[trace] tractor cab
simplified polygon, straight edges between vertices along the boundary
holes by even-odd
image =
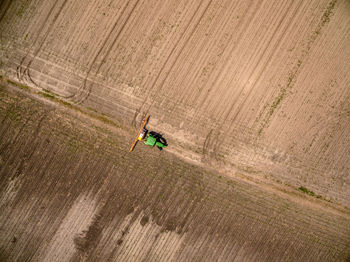
[[[147,145],[152,147],[155,146],[156,146],[161,150],[167,146],[167,142],[166,141],[162,136],[162,135],[156,132],[152,131],[146,134],[145,142],[143,142]]]

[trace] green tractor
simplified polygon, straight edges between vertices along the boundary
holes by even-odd
[[[148,114],[145,119],[143,121],[137,137],[132,144],[130,148],[129,152],[132,152],[136,145],[138,141],[140,141],[144,140],[145,144],[152,147],[157,146],[157,148],[161,150],[166,147],[168,145],[166,141],[161,134],[153,131],[147,132],[149,131],[145,128],[149,120],[150,116]]]
[[[167,147],[167,143],[165,139],[163,138],[161,134],[153,131],[149,132],[146,130],[145,129],[146,135],[145,141],[144,143],[149,146],[156,146],[161,150],[166,147]]]

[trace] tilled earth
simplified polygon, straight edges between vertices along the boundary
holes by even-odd
[[[350,2],[346,0],[192,0],[29,0],[2,0],[0,4],[0,73],[1,77],[0,172],[0,261],[67,261],[71,260],[120,261],[240,261],[245,260],[336,261],[349,260],[350,157]],[[142,119],[147,114],[151,115],[149,127],[164,134],[170,146],[162,152],[139,145],[131,155],[127,152]]]
[[[148,0],[144,1],[136,0],[5,0],[0,2],[0,73],[35,88],[49,90],[72,102],[80,103],[117,118],[125,123],[136,127],[142,116],[148,113],[152,115],[150,125],[166,135],[173,146],[169,150],[187,158],[230,173],[234,170],[250,171],[252,179],[268,179],[297,188],[302,186],[326,199],[339,202],[350,208],[350,91],[349,87],[350,77],[350,4],[348,0],[222,0]]]
[[[109,125],[78,110],[71,105],[52,102],[52,97],[38,97],[30,92],[2,86],[0,93],[0,189],[0,261],[225,261],[345,261],[349,259],[350,233],[350,214],[344,210],[338,210],[325,205],[329,202],[311,197],[305,200],[302,193],[292,196],[293,201],[250,184],[183,161],[166,151],[139,145],[133,153],[127,153],[133,137],[125,128]]]

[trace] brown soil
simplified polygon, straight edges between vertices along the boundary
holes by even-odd
[[[264,261],[278,260],[289,261],[333,261],[345,260],[349,254],[350,236],[350,213],[345,210],[340,211],[324,204],[325,200],[309,201],[308,205],[297,203],[303,197],[301,192],[298,197],[286,193],[289,197],[256,186],[239,179],[234,179],[180,160],[170,153],[139,145],[132,154],[127,151],[133,136],[79,112],[67,105],[63,107],[42,98],[34,98],[32,93],[1,87],[0,102],[0,154],[1,158],[0,177],[0,206],[2,211],[0,215],[0,258],[5,261],[68,261],[72,260],[105,261],[211,261],[255,260]]]
[[[2,90],[1,159],[1,203],[8,203],[0,221],[7,233],[0,240],[1,252],[11,260],[67,260],[78,257],[95,260],[100,256],[112,260],[116,256],[123,260],[193,260],[195,255],[198,260],[269,260],[331,259],[331,253],[340,258],[345,258],[350,239],[344,235],[350,225],[344,220],[350,209],[350,90],[348,84],[350,80],[350,2],[345,0],[275,1],[219,1],[207,0],[199,1],[171,0],[157,1],[121,0],[46,1],[0,0],[0,73],[11,81],[20,82],[22,89],[32,88],[23,96]],[[155,152],[139,146],[131,156],[125,153],[132,139],[131,127],[137,128],[141,120],[147,113],[151,115],[149,127],[164,134],[170,145],[165,152]],[[314,244],[307,244],[298,238],[308,239],[301,230],[321,232]],[[201,194],[190,201],[179,190],[189,193],[192,187]],[[47,202],[51,207],[36,214],[36,203]],[[52,102],[38,102],[32,95],[38,91]],[[286,223],[273,218],[275,208],[280,208]],[[237,183],[233,192],[226,190],[227,180]],[[125,209],[118,216],[110,210],[106,216],[101,210]],[[22,233],[22,239],[10,232],[17,230]],[[265,233],[261,234],[262,224],[269,224]],[[335,247],[337,251],[326,253],[326,247]],[[216,200],[206,202],[207,196],[213,194]],[[230,224],[238,227],[237,231],[225,228]],[[61,112],[54,104],[66,105]],[[153,198],[167,195],[166,201]],[[113,191],[123,197],[114,199]],[[244,223],[236,216],[243,213]],[[318,215],[326,222],[318,223]],[[197,221],[209,224],[207,228]],[[44,196],[38,188],[46,190]],[[285,255],[278,253],[288,249]],[[340,240],[330,244],[336,237]],[[148,170],[143,178],[143,169]]]
[[[152,115],[150,126],[167,135],[172,146],[171,151],[192,160],[228,170],[250,170],[251,178],[262,177],[298,188],[302,186],[329,200],[339,202],[350,207],[350,141],[349,114],[350,50],[349,46],[350,4],[346,0],[280,1],[184,1],[172,0],[151,2],[132,0],[126,1],[88,0],[82,5],[80,1],[38,1],[9,0],[1,2],[0,24],[1,38],[1,72],[31,86],[49,90],[66,98],[118,118],[128,125],[135,125],[147,112]]]

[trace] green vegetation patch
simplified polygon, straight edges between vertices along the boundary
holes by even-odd
[[[91,107],[87,107],[87,109],[96,113],[97,113],[99,112],[95,109]]]
[[[20,88],[21,89],[29,91],[30,89],[30,87],[21,83],[13,81],[9,79],[7,81],[8,83],[16,86]]]
[[[23,3],[19,5],[18,6],[18,10],[17,8],[15,15],[16,13],[16,16],[20,17],[24,16],[23,15],[29,7],[31,3],[31,0],[26,0],[21,2]]]
[[[107,124],[118,127],[118,126],[115,122],[104,115],[101,115],[96,118],[98,119],[106,124]]]
[[[279,94],[272,103],[270,107],[269,111],[262,124],[258,132],[259,137],[265,128],[269,125],[270,120],[272,116],[287,94],[287,90],[291,89],[297,75],[298,74],[304,59],[309,53],[312,45],[315,42],[323,27],[329,22],[336,4],[337,0],[332,0],[328,5],[321,18],[321,20],[314,32],[312,33],[311,38],[303,52],[302,57],[298,60],[296,65],[293,70],[289,75],[286,87],[281,88]]]
[[[277,107],[281,102],[285,96],[286,94],[286,89],[284,88],[282,88],[280,93],[278,97],[275,99],[270,108],[269,115],[270,113],[270,117],[272,115]]]
[[[301,186],[297,189],[309,195],[314,196],[315,196],[315,193],[314,192],[309,190],[306,188],[302,186]]]
[[[44,97],[54,100],[55,98],[56,97],[52,94],[45,92],[40,92],[42,91],[38,92],[38,94]]]
[[[324,198],[320,195],[317,195],[312,191],[302,186],[301,186],[297,189],[300,191],[311,196],[322,199]]]
[[[38,94],[44,97],[59,103],[64,106],[74,110],[78,111],[91,117],[96,118],[102,122],[104,123],[112,126],[119,127],[119,125],[117,124],[107,116],[104,113],[100,114],[97,110],[90,108],[87,109],[94,112],[95,113],[91,113],[81,109],[77,106],[75,106],[72,104],[59,98],[58,99],[58,95],[46,89],[43,89],[44,92],[40,91]]]
[[[66,101],[59,99],[57,99],[58,102],[64,106],[68,107],[72,109],[73,107],[74,106],[70,103]]]
[[[44,92],[53,96],[59,96],[59,95],[47,89],[43,89]]]
[[[323,14],[321,21],[321,26],[323,26],[330,21],[330,17],[333,13],[333,10],[337,1],[338,0],[335,0],[331,1],[327,7],[327,8]]]

